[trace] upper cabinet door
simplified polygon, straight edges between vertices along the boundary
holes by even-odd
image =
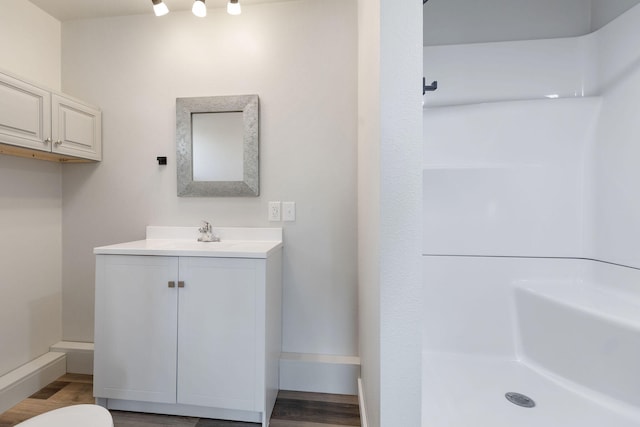
[[[52,94],[52,131],[53,145],[52,152],[72,156],[100,161],[102,157],[101,122],[101,112],[94,108],[58,94]]]
[[[51,98],[49,92],[27,83],[0,73],[0,142],[45,151],[51,151]]]

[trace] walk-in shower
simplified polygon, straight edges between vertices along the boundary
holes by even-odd
[[[579,427],[640,427],[640,156],[640,6],[635,6],[602,28],[586,36],[552,39],[430,46],[424,48],[425,73],[439,80],[439,90],[425,94],[423,185],[424,352],[423,361],[423,427]]]

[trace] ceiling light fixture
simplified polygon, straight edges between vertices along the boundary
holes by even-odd
[[[207,11],[205,3],[205,0],[195,0],[192,9],[193,14],[198,17],[206,17]]]
[[[231,15],[237,15],[241,14],[241,6],[239,2],[239,0],[229,0],[228,4],[227,5],[227,12]]]
[[[162,0],[152,0],[153,5],[153,9],[156,16],[161,16],[166,15],[169,11],[168,7],[166,5]]]

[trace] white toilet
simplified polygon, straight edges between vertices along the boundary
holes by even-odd
[[[81,404],[79,405],[69,406],[47,412],[27,420],[17,425],[16,427],[114,427],[113,420],[109,411],[100,406],[91,404]]]

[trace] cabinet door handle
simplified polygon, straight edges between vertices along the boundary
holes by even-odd
[[[62,144],[62,141],[61,140],[57,140],[55,143],[56,146],[58,146]]]
[[[179,281],[178,283],[178,287],[180,288],[184,288],[185,286],[185,282],[183,281]]]
[[[169,281],[168,283],[168,287],[171,288],[175,288],[176,284],[175,285],[175,281]]]
[[[46,138],[43,142],[43,143],[48,145],[48,144],[52,142],[52,139],[50,138]]]

